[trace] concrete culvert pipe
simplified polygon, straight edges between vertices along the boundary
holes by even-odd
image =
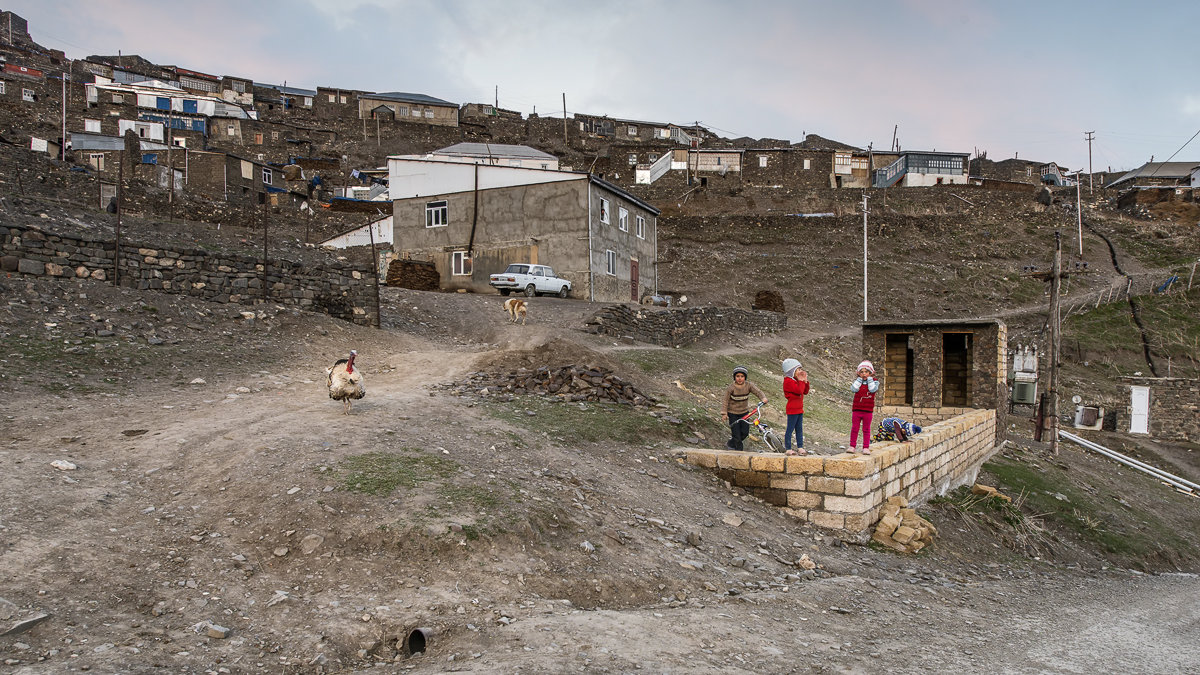
[[[433,636],[433,629],[429,627],[419,627],[412,630],[405,639],[404,646],[404,652],[406,656],[411,656],[426,651],[429,639]]]

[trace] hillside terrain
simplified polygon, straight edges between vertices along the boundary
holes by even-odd
[[[714,399],[734,364],[744,363],[778,402],[780,358],[798,356],[814,378],[805,427],[813,451],[838,453],[848,421],[847,371],[860,357],[862,220],[851,194],[820,193],[799,202],[711,192],[665,207],[660,223],[661,287],[694,303],[747,307],[758,290],[779,290],[788,306],[790,328],[767,339],[726,334],[677,350],[585,333],[594,305],[578,300],[534,299],[527,326],[507,324],[497,296],[384,289],[382,330],[271,304],[235,307],[90,281],[55,282],[0,278],[0,391],[9,403],[0,422],[0,491],[17,497],[0,506],[0,631],[42,620],[0,639],[0,657],[13,672],[362,672],[630,672],[730,672],[996,670],[1009,672],[1184,671],[1193,664],[1200,616],[1196,501],[1148,478],[1066,445],[1057,457],[1031,438],[1028,417],[1010,417],[1009,441],[979,477],[1016,499],[1008,508],[957,491],[920,508],[940,529],[934,545],[914,557],[842,542],[678,460],[679,448],[723,442]],[[1022,268],[1048,265],[1056,226],[1074,244],[1067,200],[1046,207],[1028,197],[930,189],[871,196],[871,319],[1002,316],[1014,341],[1044,340],[1045,289]],[[1067,320],[1064,391],[1124,409],[1121,375],[1147,369],[1143,335],[1158,366],[1195,378],[1196,293],[1149,294],[1150,284],[1185,272],[1200,250],[1195,224],[1121,213],[1099,196],[1085,205],[1085,273],[1074,276],[1063,305],[1079,307]],[[653,407],[554,402],[543,397],[482,393],[460,385],[472,375],[570,364],[604,366],[658,399]],[[103,233],[114,223],[67,191],[30,190],[0,199],[0,219]],[[143,217],[129,219],[130,237],[254,251],[262,230]],[[1200,473],[1196,446],[1094,432],[1088,437],[1194,480]],[[356,348],[369,392],[347,415],[324,392],[324,367]],[[298,223],[281,223],[274,245],[292,256],[325,255],[295,242]],[[1126,300],[1107,293],[1134,278],[1140,325]]]

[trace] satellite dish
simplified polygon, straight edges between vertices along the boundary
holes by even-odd
[[[1072,403],[1077,404],[1081,403],[1082,399],[1079,395],[1076,395],[1072,397]]]

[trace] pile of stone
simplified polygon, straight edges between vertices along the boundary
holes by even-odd
[[[391,262],[388,266],[385,283],[389,286],[395,286],[414,290],[435,291],[440,288],[440,275],[432,262],[413,260],[398,259]]]
[[[523,368],[507,373],[495,373],[479,372],[473,373],[465,380],[450,386],[457,395],[486,397],[494,396],[510,401],[514,396],[530,394],[556,397],[561,400],[573,402],[612,402],[640,406],[650,406],[656,400],[614,374],[611,370],[597,366],[564,365],[559,367],[543,367],[532,370]]]
[[[899,552],[906,553],[915,553],[931,543],[937,531],[933,524],[917,514],[914,509],[908,508],[908,502],[904,497],[896,495],[888,499],[882,509],[880,519],[872,536],[872,540]]]

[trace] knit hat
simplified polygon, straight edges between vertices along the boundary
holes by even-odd
[[[786,376],[790,375],[793,371],[801,366],[801,364],[797,359],[789,358],[782,361],[782,366],[783,374]]]
[[[856,372],[865,368],[873,375],[875,374],[875,370],[872,362],[868,360],[864,360],[857,366]]]
[[[748,369],[743,366],[736,366],[733,370],[733,375],[736,376],[736,374],[740,373],[748,377]]]

